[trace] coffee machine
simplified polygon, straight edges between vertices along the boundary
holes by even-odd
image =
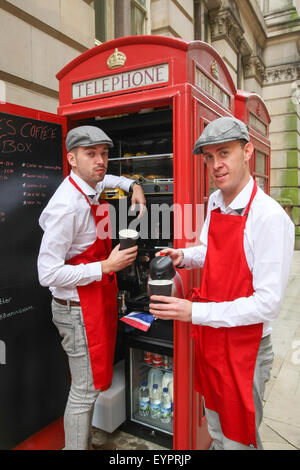
[[[155,238],[141,229],[141,236],[138,242],[138,252],[137,257],[134,263],[121,271],[117,275],[119,292],[120,301],[119,316],[125,312],[137,311],[149,312],[149,299],[147,286],[150,273],[151,264],[155,260],[155,256],[157,252],[172,246],[173,230],[173,213],[171,210],[171,195],[169,194],[159,199],[161,206],[163,203],[165,211],[161,213],[161,219],[157,218],[153,222],[153,211],[151,207],[158,202],[158,197],[154,195],[148,195],[148,197],[146,192],[147,209],[146,213],[142,218],[140,224],[142,227],[144,218],[148,219],[146,223],[147,227],[152,227],[152,234],[155,233]],[[169,238],[164,238],[165,236],[162,226],[162,219],[164,219],[164,226],[169,225],[170,229]],[[127,208],[130,204],[130,194],[127,200]],[[118,238],[113,241],[114,245],[118,243]],[[124,201],[122,201],[123,208],[124,210]],[[147,192],[147,187],[143,190]],[[166,207],[170,208],[169,212]],[[129,217],[129,225],[131,221]],[[168,217],[168,222],[165,221]],[[125,301],[126,307],[124,306]]]

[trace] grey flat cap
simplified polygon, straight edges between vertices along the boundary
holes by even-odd
[[[68,152],[72,149],[79,146],[84,147],[94,145],[102,144],[106,144],[110,147],[114,147],[112,141],[100,128],[93,126],[80,126],[69,131],[66,138],[66,148]]]
[[[203,146],[208,145],[217,144],[226,142],[243,139],[249,142],[250,139],[247,127],[243,122],[233,117],[221,117],[209,123],[204,129],[200,137],[196,142],[194,147],[193,154],[201,154]]]

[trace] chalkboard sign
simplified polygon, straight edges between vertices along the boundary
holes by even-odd
[[[43,209],[63,178],[62,163],[62,125],[4,113],[0,113],[0,449],[10,449],[62,415],[66,403],[69,383],[68,370],[65,356],[61,348],[58,334],[51,320],[51,301],[49,290],[39,285],[37,273],[37,258],[42,235],[38,220]]]

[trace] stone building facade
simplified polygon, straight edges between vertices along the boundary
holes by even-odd
[[[271,117],[270,137],[271,141],[271,195],[282,203],[291,216],[296,226],[296,246],[300,249],[300,70],[300,0],[53,0],[49,2],[42,0],[0,0],[0,36],[1,44],[0,69],[0,100],[56,113],[58,101],[58,83],[55,77],[57,71],[78,55],[97,44],[118,37],[139,34],[156,34],[192,40],[197,39],[208,42],[216,48],[228,67],[237,88],[260,94],[265,102]]]

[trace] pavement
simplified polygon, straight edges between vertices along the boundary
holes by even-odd
[[[265,450],[300,450],[300,444],[300,251],[295,251],[285,298],[282,306],[281,313],[273,323],[272,340],[273,338],[274,361],[270,379],[266,386],[264,400],[264,415],[263,422],[260,428],[260,433],[263,444]],[[165,448],[131,435],[117,429],[114,433],[110,434],[94,427],[93,432],[93,442],[99,445],[103,445],[109,448],[112,443],[117,450],[162,450]]]
[[[293,260],[285,297],[280,314],[274,322],[272,334],[273,348],[275,356],[270,379],[266,386],[264,398],[264,416],[260,431],[261,436],[265,450],[300,450],[300,444],[300,251],[294,251]]]

